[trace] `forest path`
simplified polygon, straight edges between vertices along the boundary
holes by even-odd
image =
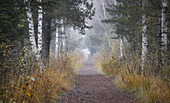
[[[97,69],[91,64],[87,64],[78,72],[77,81],[77,82],[73,88],[69,91],[63,95],[57,101],[57,103],[133,103],[134,101],[131,97],[124,92],[122,91],[114,85],[112,81],[113,79],[114,78],[106,77],[104,75],[97,73]]]

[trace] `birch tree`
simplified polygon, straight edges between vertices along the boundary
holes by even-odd
[[[28,0],[25,0],[25,3],[28,3],[28,6],[25,7],[27,11],[26,12],[28,19],[27,17],[29,28],[29,36],[32,49],[32,51],[36,54],[37,54],[37,50],[35,38],[34,31],[34,27],[33,18],[31,10],[30,3]]]
[[[66,51],[66,36],[65,32],[66,34],[65,29],[65,21],[62,17],[61,22],[61,45],[62,43],[61,49],[62,51],[60,52],[65,53]]]
[[[142,63],[142,68],[141,68],[143,72],[144,68],[144,64],[146,59],[146,55],[148,50],[147,49],[148,42],[147,37],[147,23],[146,25],[147,21],[147,18],[145,13],[143,13],[142,18],[142,57],[141,55]],[[143,0],[142,3],[142,11],[144,12],[145,7],[144,7],[146,4],[146,0]]]
[[[166,64],[166,59],[165,61],[166,57],[165,59],[167,52],[167,28],[166,13],[165,12],[167,8],[167,0],[162,0],[162,4],[161,17],[161,50],[162,64],[164,67]]]
[[[59,38],[58,25],[58,19],[56,19],[56,25],[54,26],[56,26],[55,39],[55,57],[56,59],[58,54],[59,56],[59,49],[58,51],[59,45],[58,46],[59,40],[58,41]]]
[[[42,70],[43,67],[42,58],[41,54],[42,55],[41,53],[42,49],[42,24],[43,14],[41,13],[43,13],[42,9],[42,5],[41,5],[39,6],[38,7],[38,35],[37,33],[38,37],[38,43],[36,44],[38,44],[37,48],[38,46],[37,51],[37,55],[36,55],[38,59],[38,64],[40,68],[40,72],[44,72]],[[41,0],[37,0],[38,4],[39,3],[43,2]]]
[[[42,12],[43,14],[42,7],[43,6],[38,6],[38,47],[37,51],[38,49],[37,55],[38,59],[41,59],[42,43],[42,21],[43,17]],[[39,0],[37,1],[40,3],[43,1]]]
[[[123,37],[121,35],[120,40],[120,56],[122,59],[123,55]]]
[[[32,51],[35,53],[36,57],[37,62],[38,60],[38,64],[40,68],[41,70],[42,68],[41,55],[42,45],[42,6],[38,6],[38,34],[34,34],[34,27],[33,18],[31,10],[30,3],[30,2],[26,0],[24,1],[28,3],[28,6],[26,6],[27,11],[26,12],[28,19],[27,19],[29,23],[28,22],[29,28],[29,33],[30,41],[32,49]],[[37,40],[38,38],[38,45],[36,45],[36,41],[35,36],[36,35],[38,36]],[[41,0],[38,0],[39,3],[41,3]]]

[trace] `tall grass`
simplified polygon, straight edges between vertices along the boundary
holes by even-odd
[[[95,64],[96,66],[99,70],[101,72],[109,76],[109,75],[113,75],[117,74],[118,71],[119,73],[119,61],[120,60],[116,59],[116,56],[111,54],[112,53],[105,52],[99,53],[99,52],[95,54],[93,59],[94,59]]]
[[[167,78],[169,78],[169,66],[166,66],[168,67],[164,69],[168,71],[164,71],[165,78],[163,77],[159,74],[161,72],[156,72],[158,63],[157,61],[153,55],[148,56],[147,61],[147,62],[145,65],[145,72],[141,72],[141,64],[140,57],[139,55],[133,56],[129,56],[129,58],[125,60],[118,60],[118,57],[114,56],[114,54],[109,55],[101,54],[101,55],[97,57],[100,59],[95,59],[98,66],[99,64],[105,74],[116,77],[114,79],[114,84],[121,88],[130,92],[134,94],[134,95],[137,99],[137,102],[144,103],[169,103],[170,101],[170,84]]]
[[[170,102],[170,88],[169,84],[168,84],[163,80],[159,77],[153,76],[146,76],[142,74],[139,74],[135,72],[134,73],[130,73],[127,71],[123,71],[121,74],[117,75],[114,81],[115,84],[119,87],[129,91],[135,94],[135,95],[139,101],[139,102],[150,103],[168,103],[169,100]]]
[[[81,68],[80,66],[82,66],[80,55],[74,57],[74,55],[68,55],[64,57],[57,56],[59,57],[57,58],[50,58],[48,66],[44,67],[43,72],[44,73],[38,72],[40,71],[38,67],[35,59],[34,56],[30,57],[27,54],[27,57],[25,57],[21,56],[19,61],[12,61],[18,66],[14,66],[3,63],[8,68],[4,77],[7,77],[0,86],[0,102],[9,103],[25,103],[23,102],[32,103],[42,103],[46,102],[50,103],[54,103],[56,102],[56,98],[62,93],[70,89],[70,88],[73,84],[75,80],[76,70],[74,69]],[[4,63],[9,61],[4,59]],[[9,59],[13,60],[13,57]],[[17,71],[12,71],[15,70]]]
[[[72,62],[74,66],[74,70],[77,74],[77,71],[81,69],[83,67],[84,57],[83,53],[79,51],[74,51],[74,52],[70,54],[70,57]]]

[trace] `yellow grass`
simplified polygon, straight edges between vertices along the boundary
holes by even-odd
[[[160,78],[159,77],[151,76],[145,76],[142,74],[140,75],[135,72],[132,74],[123,72],[122,74],[117,75],[114,81],[115,84],[119,87],[123,89],[128,90],[132,92],[133,92],[140,102],[149,103],[169,103],[166,101],[170,101],[170,88],[169,84],[168,84]]]
[[[117,74],[119,67],[119,63],[117,62],[120,62],[116,60],[116,57],[111,54],[107,54],[106,52],[101,52],[103,53],[98,53],[94,55],[94,60],[96,67],[100,70],[98,71],[102,71],[102,73],[105,73],[107,75],[113,75]]]
[[[45,102],[54,103],[56,102],[56,98],[59,97],[60,94],[70,89],[70,88],[73,84],[75,81],[76,70],[74,69],[81,68],[82,64],[80,57],[79,59],[80,56],[73,57],[73,54],[72,56],[60,57],[56,58],[58,59],[52,58],[50,59],[49,66],[44,69],[43,73],[41,73],[39,72],[39,68],[35,68],[36,67],[34,62],[28,62],[25,66],[28,68],[34,68],[34,69],[34,72],[30,73],[21,74],[15,75],[9,75],[9,80],[4,83],[4,84],[0,86],[0,102],[2,101],[5,103],[15,103],[13,102],[20,103],[28,102],[31,103],[40,103]]]
[[[170,103],[170,83],[167,81],[168,75],[164,75],[166,76],[164,80],[162,77],[161,79],[159,75],[155,77],[154,72],[152,75],[151,72],[149,70],[145,72],[148,73],[144,75],[143,73],[139,74],[140,66],[141,64],[139,59],[138,58],[138,57],[133,58],[129,58],[130,61],[121,61],[123,62],[118,61],[116,57],[112,54],[113,55],[106,55],[101,53],[100,56],[98,53],[97,59],[95,62],[98,67],[100,66],[100,67],[105,74],[110,75],[115,77],[114,84],[121,88],[130,92],[134,94],[137,99],[137,102],[142,103]],[[146,64],[145,68],[146,70],[151,68],[152,65],[147,66]],[[168,65],[166,70],[169,70],[169,66]],[[119,62],[121,63],[118,63]]]

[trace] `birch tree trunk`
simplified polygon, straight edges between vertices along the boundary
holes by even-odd
[[[59,23],[58,28],[58,53],[59,57],[62,51],[61,48],[62,50],[62,36],[61,23],[61,19],[59,19],[58,22]]]
[[[141,69],[143,72],[144,68],[144,64],[146,59],[146,55],[148,50],[147,45],[148,47],[147,33],[147,27],[146,20],[147,22],[146,14],[143,13],[142,20],[142,54],[141,58],[142,62],[142,68]],[[144,12],[144,7],[146,3],[146,1],[144,0],[142,2],[142,9]]]
[[[28,19],[27,19],[29,23],[29,31],[30,41],[32,49],[36,56],[36,60],[38,61],[38,65],[40,68],[40,72],[42,72],[42,65],[43,65],[41,61],[38,60],[41,60],[41,56],[40,52],[42,49],[42,6],[38,6],[38,46],[36,45],[36,41],[34,31],[34,27],[33,18],[30,6],[30,2],[29,2],[26,0],[24,1],[29,3],[28,7],[25,8],[27,9],[26,13],[28,17]],[[38,0],[38,2],[41,2],[41,0]]]
[[[63,54],[64,52],[65,44],[64,39],[65,39],[64,26],[64,19],[62,17],[61,22],[61,50]]]
[[[59,39],[60,37],[60,53],[63,54],[67,53],[66,52],[66,39],[65,30],[64,21],[63,17],[60,21],[60,25],[61,25],[59,29],[60,35]],[[62,56],[63,56],[64,55],[62,55]]]
[[[162,0],[162,4],[161,19],[161,56],[162,66],[166,66],[166,61],[167,47],[167,28],[166,15],[165,11],[167,7],[167,0]]]
[[[67,49],[66,40],[66,36],[65,29],[65,25],[63,31],[64,29],[63,33],[63,37],[62,35],[63,39],[63,52],[66,53],[67,52],[66,47]]]
[[[42,47],[42,22],[43,16],[42,12],[43,14],[42,7],[43,6],[38,6],[38,35],[37,33],[38,37],[37,40],[38,38],[38,44],[37,42],[38,46],[37,45],[38,49],[37,47],[37,52],[36,56],[38,60],[38,64],[40,69],[41,74],[43,72],[42,69],[43,65],[42,60],[42,55],[41,57],[42,53],[41,55]],[[42,1],[41,0],[37,0],[37,2],[41,3]]]
[[[38,50],[37,48],[38,52],[37,50],[37,56],[40,61],[41,58],[42,44],[42,21],[43,17],[42,12],[43,14],[42,7],[43,6],[38,6]],[[41,3],[41,0],[38,0],[39,3]]]
[[[25,0],[25,2],[28,2],[28,7],[25,7],[27,11],[26,12],[28,18],[27,19],[29,23],[28,22],[29,28],[29,33],[30,41],[32,49],[32,50],[35,54],[36,55],[37,54],[37,50],[35,38],[34,31],[34,26],[32,14],[30,6],[30,2],[27,1],[29,0]]]
[[[120,40],[120,56],[122,59],[123,55],[123,39],[121,35]]]
[[[63,20],[63,50],[64,48],[63,52],[64,52],[66,56],[67,49],[67,45],[66,38],[67,40],[66,31],[65,20]]]
[[[55,42],[55,57],[56,59],[58,54],[59,56],[59,49],[58,51],[59,48],[59,44],[58,46],[59,42],[59,37],[58,24],[57,26],[58,22],[58,19],[56,19],[56,30],[55,39],[56,37]]]

